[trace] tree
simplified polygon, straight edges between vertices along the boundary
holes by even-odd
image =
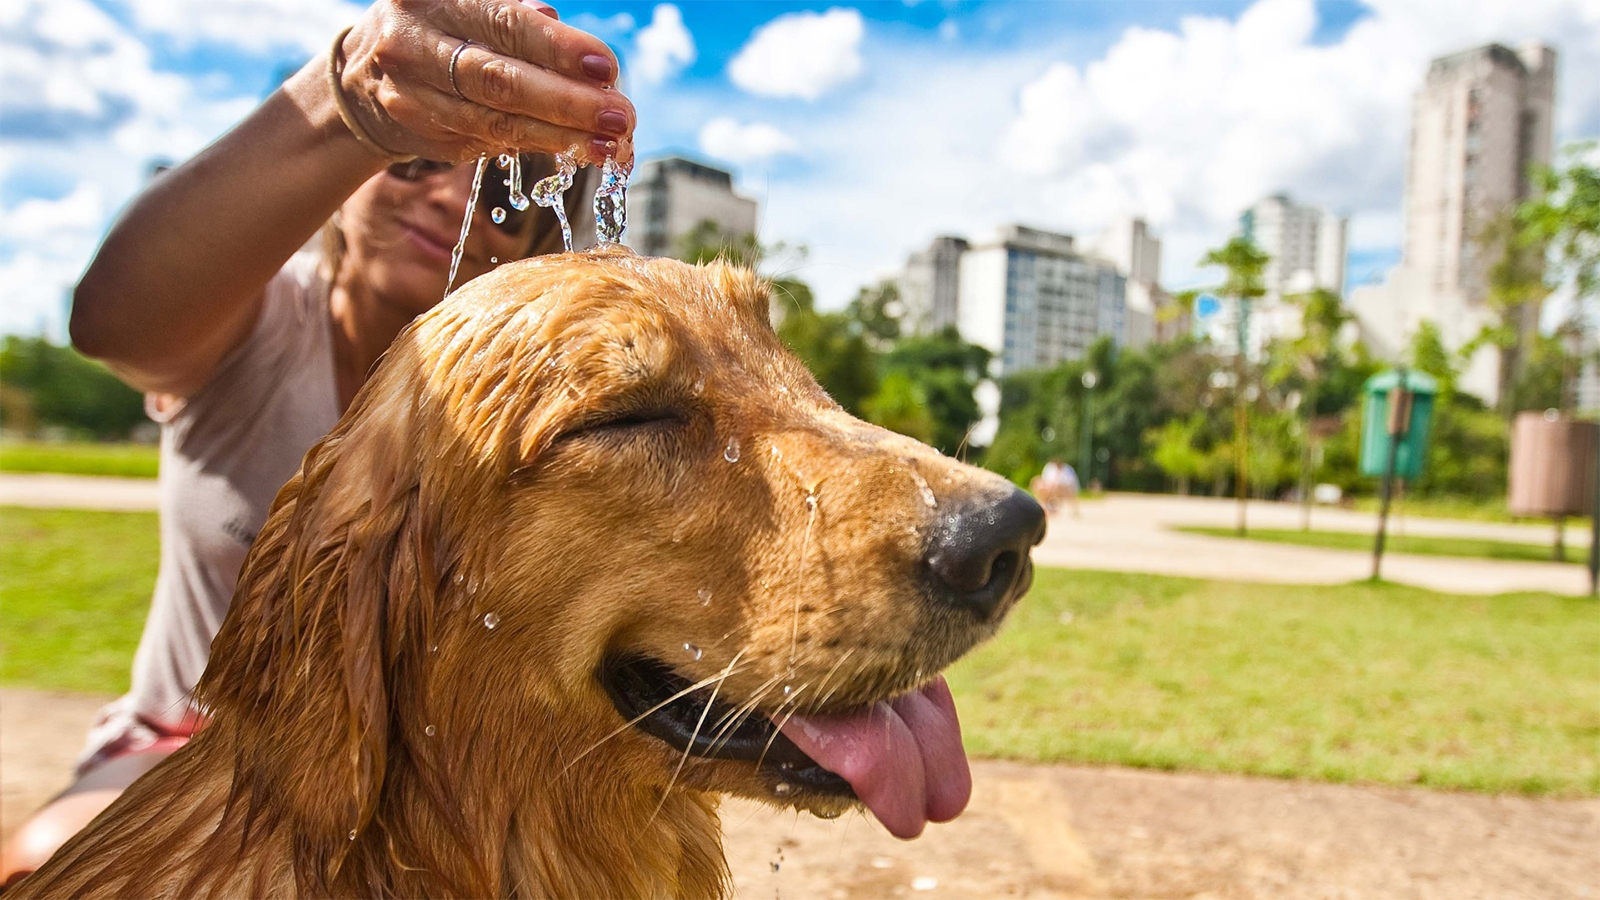
[[[1203,416],[1197,413],[1185,418],[1170,418],[1165,424],[1146,433],[1145,442],[1156,465],[1177,482],[1179,494],[1189,495],[1191,480],[1199,480],[1208,474],[1208,455],[1201,447],[1201,438],[1205,423]]]
[[[1545,248],[1534,229],[1512,212],[1490,219],[1480,233],[1478,242],[1495,256],[1490,267],[1486,300],[1494,318],[1458,351],[1462,359],[1468,361],[1482,346],[1494,347],[1500,356],[1497,395],[1501,413],[1509,421],[1516,409],[1514,388],[1520,375],[1530,338],[1536,333],[1539,308],[1548,291],[1545,281]]]
[[[1571,286],[1579,312],[1574,319],[1574,327],[1583,330],[1582,311],[1600,300],[1600,168],[1585,161],[1594,158],[1595,142],[1570,144],[1564,151],[1569,161],[1564,169],[1545,169],[1536,173],[1542,192],[1540,199],[1519,206],[1516,217],[1529,239],[1549,248],[1558,281]],[[1563,398],[1571,396],[1575,391],[1563,389]]]
[[[1266,294],[1262,274],[1271,257],[1259,249],[1247,238],[1238,235],[1222,247],[1208,252],[1201,260],[1201,265],[1218,265],[1224,267],[1227,275],[1220,291],[1238,303],[1238,336],[1235,363],[1235,395],[1236,493],[1239,501],[1237,531],[1242,537],[1246,532],[1246,504],[1249,476],[1249,436],[1248,407],[1250,391],[1247,336],[1248,311],[1251,301]]]
[[[947,454],[955,454],[981,416],[974,392],[987,373],[991,354],[986,348],[966,342],[952,326],[935,335],[901,337],[882,358],[881,365],[886,377],[878,390],[885,391],[895,376],[904,376],[913,394],[927,415],[931,428],[929,437],[918,437]],[[867,407],[869,420],[894,430],[901,430],[879,419],[870,402]]]
[[[902,336],[901,317],[903,310],[898,286],[895,282],[886,280],[860,289],[845,311],[859,323],[875,347],[880,349],[890,346]]]
[[[1289,298],[1301,307],[1301,335],[1292,341],[1281,342],[1276,346],[1268,376],[1269,383],[1295,386],[1301,391],[1299,437],[1301,448],[1299,487],[1303,529],[1309,530],[1317,419],[1322,384],[1332,361],[1338,352],[1338,337],[1344,326],[1354,318],[1345,308],[1341,298],[1334,292],[1319,288],[1311,292]]]
[[[121,382],[103,365],[85,358],[69,348],[57,346],[41,338],[6,336],[0,346],[0,380],[6,387],[0,398],[0,424],[9,430],[30,431],[42,426],[53,426],[73,434],[100,439],[126,439],[134,427],[146,420],[142,395]]]
[[[774,282],[773,296],[783,311],[777,330],[778,336],[801,359],[821,385],[839,404],[854,415],[861,416],[865,413],[865,401],[878,390],[879,378],[876,356],[851,317],[841,312],[817,312],[812,292],[801,281]]]

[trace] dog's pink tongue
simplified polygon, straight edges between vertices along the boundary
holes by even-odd
[[[923,688],[887,703],[880,702],[863,711],[841,716],[791,717],[781,731],[814,761],[848,781],[860,799],[892,834],[905,840],[920,835],[927,821],[944,822],[958,816],[970,798],[971,779],[953,699],[942,676]]]

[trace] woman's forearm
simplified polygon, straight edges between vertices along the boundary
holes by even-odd
[[[224,356],[243,339],[255,322],[264,285],[353,191],[385,164],[385,160],[360,144],[341,120],[326,78],[324,61],[310,63],[232,130],[188,162],[157,177],[117,221],[76,289],[71,320],[72,341],[86,354],[107,360],[127,381],[144,390],[185,394],[201,386]]]

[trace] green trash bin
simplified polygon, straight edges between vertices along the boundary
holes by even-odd
[[[1421,474],[1425,457],[1437,387],[1437,380],[1424,373],[1407,370],[1388,370],[1372,376],[1363,386],[1364,395],[1361,446],[1359,466],[1363,475],[1382,477],[1386,468],[1394,426],[1402,424],[1391,420],[1391,407],[1403,377],[1405,389],[1411,394],[1408,420],[1398,438],[1394,475],[1400,479],[1413,480]],[[1404,416],[1405,409],[1398,409],[1395,414]]]

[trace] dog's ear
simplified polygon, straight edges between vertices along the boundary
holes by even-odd
[[[392,386],[369,384],[346,419],[306,455],[301,470],[280,493],[244,567],[231,610],[213,646],[212,658],[196,694],[207,711],[226,718],[238,735],[236,777],[231,805],[248,804],[247,822],[263,809],[289,810],[311,872],[332,879],[357,834],[370,822],[383,785],[397,685],[414,681],[402,669],[417,665],[430,627],[439,568],[434,523],[427,521],[420,500],[416,391],[424,389],[421,376],[390,365]]]

